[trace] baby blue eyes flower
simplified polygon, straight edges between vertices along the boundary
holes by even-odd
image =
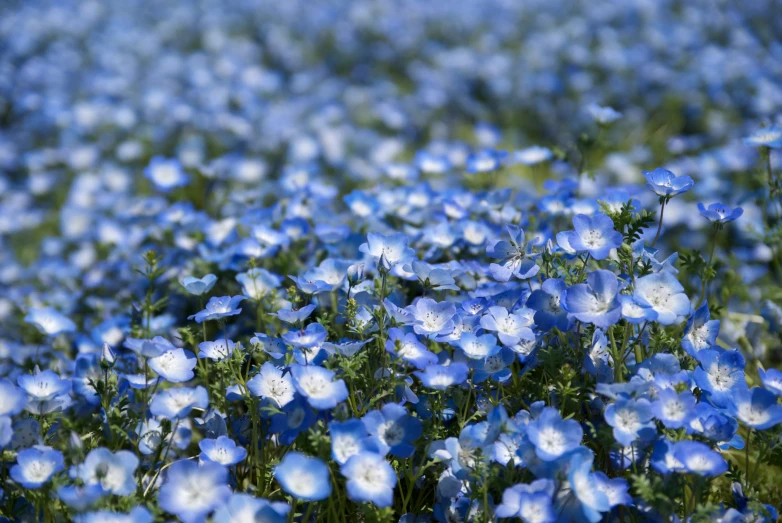
[[[554,156],[551,150],[545,147],[533,146],[515,152],[513,158],[516,162],[524,165],[531,166],[539,164],[551,160]]]
[[[608,257],[611,250],[620,247],[623,241],[623,235],[614,229],[613,220],[600,212],[590,217],[583,214],[578,214],[572,218],[575,231],[565,231],[557,234],[557,241],[560,246],[567,251],[587,252],[596,260],[602,260]]]
[[[676,461],[681,464],[681,471],[707,477],[711,477],[723,474],[728,471],[728,464],[722,456],[705,444],[700,442],[686,440],[675,443],[673,447],[673,456]]]
[[[242,294],[254,300],[259,300],[271,292],[271,291],[280,287],[282,283],[281,279],[277,276],[264,269],[258,268],[254,268],[246,272],[237,274],[236,279],[242,286]]]
[[[495,516],[499,518],[519,518],[526,523],[554,523],[556,519],[556,513],[551,501],[555,491],[555,483],[549,479],[539,479],[530,484],[518,484],[508,488],[503,492],[501,504],[496,507]]]
[[[64,469],[64,460],[61,452],[44,446],[37,446],[20,451],[17,455],[17,464],[10,469],[10,475],[13,480],[24,488],[35,489],[41,488],[45,484],[49,482],[53,476]]]
[[[597,124],[608,125],[616,121],[622,117],[623,114],[608,106],[602,106],[593,103],[587,106],[587,110]]]
[[[507,152],[490,149],[484,149],[469,155],[466,162],[466,170],[470,173],[480,173],[493,171],[502,167],[503,162],[507,155]]]
[[[765,388],[777,396],[782,396],[782,372],[776,369],[765,370],[760,367],[758,370],[759,376]]]
[[[76,331],[76,325],[69,319],[51,307],[43,307],[41,308],[31,308],[24,319],[25,322],[33,324],[42,332],[50,336],[54,336],[63,333]]]
[[[319,501],[327,498],[331,495],[332,489],[329,477],[330,475],[328,467],[323,461],[317,458],[307,456],[301,452],[289,451],[283,458],[279,464],[274,467],[273,477],[278,481],[285,492],[294,497],[306,501]]]
[[[387,351],[391,354],[405,361],[410,363],[418,369],[423,369],[432,364],[437,363],[437,356],[431,352],[419,341],[417,336],[413,333],[409,333],[405,334],[401,329],[393,328],[388,331],[388,338],[385,345]]]
[[[347,478],[346,486],[349,498],[354,501],[372,503],[379,508],[390,507],[393,503],[393,490],[397,482],[397,477],[393,468],[381,455],[366,451],[362,451],[352,456],[348,460],[340,469],[341,474]]]
[[[209,292],[217,281],[217,277],[212,274],[208,274],[201,278],[189,276],[182,279],[181,284],[189,294],[199,296]]]
[[[193,315],[188,317],[188,319],[193,319],[198,323],[210,320],[219,320],[226,317],[240,314],[242,309],[237,307],[246,297],[241,295],[230,297],[226,296],[222,297],[212,297],[208,302],[205,309]]]
[[[150,368],[165,380],[174,383],[180,383],[190,381],[194,376],[193,369],[196,367],[197,361],[193,353],[182,349],[176,349],[165,352],[161,355],[150,359],[148,363]]]
[[[173,388],[157,392],[150,402],[149,412],[154,416],[174,419],[187,417],[194,408],[205,410],[209,404],[209,400],[207,392],[205,388],[201,386],[193,388]]]
[[[656,418],[661,421],[666,428],[673,429],[678,429],[684,426],[692,417],[696,403],[696,399],[691,392],[685,391],[681,393],[677,393],[672,389],[663,389],[658,394],[657,398],[652,405],[652,410]]]
[[[728,400],[728,412],[749,427],[758,430],[765,430],[782,423],[782,406],[777,404],[777,398],[772,392],[760,387],[754,387],[750,389],[737,389]]]
[[[493,263],[489,265],[489,272],[494,279],[501,282],[508,282],[512,276],[522,280],[534,277],[540,269],[533,260],[537,255],[532,252],[532,245],[525,240],[524,230],[514,225],[508,225],[506,228],[511,240],[500,240],[493,243],[489,242],[486,248],[486,255],[493,259],[502,260],[502,264]]]
[[[741,207],[731,208],[720,203],[710,204],[707,209],[702,203],[698,203],[698,208],[702,216],[704,217],[713,223],[723,224],[734,220],[740,217],[744,212]]]
[[[139,506],[134,508],[127,513],[123,513],[106,510],[93,511],[77,515],[74,519],[75,523],[105,523],[109,522],[114,523],[153,523],[154,518],[148,509]]]
[[[542,283],[541,288],[533,290],[526,302],[526,307],[536,311],[534,315],[534,320],[535,326],[542,330],[549,330],[556,328],[562,331],[567,331],[569,324],[567,316],[567,312],[562,306],[562,297],[567,289],[567,285],[564,280],[556,278],[549,278]]]
[[[0,402],[0,416],[12,416],[21,413],[24,409],[27,401],[27,397],[25,391],[16,386],[5,377],[0,380],[0,398],[3,398]]]
[[[167,159],[160,156],[156,156],[151,159],[149,164],[144,170],[144,176],[151,181],[158,190],[162,192],[168,192],[176,188],[185,186],[189,184],[189,177],[184,171],[180,162],[175,159]]]
[[[17,382],[20,388],[26,392],[30,401],[35,401],[40,402],[54,399],[55,397],[65,395],[69,393],[71,389],[71,381],[67,379],[61,379],[57,374],[50,370],[41,371],[36,367],[34,374],[30,375],[26,374],[21,375],[17,378]]]
[[[235,465],[246,458],[247,452],[244,448],[237,446],[236,442],[226,436],[220,436],[216,439],[204,439],[199,442],[199,447],[201,451],[200,458],[203,461],[208,461],[227,466]]]
[[[493,306],[488,309],[487,313],[482,316],[480,320],[480,324],[485,330],[496,332],[503,345],[508,346],[512,346],[516,345],[523,339],[529,339],[535,336],[530,328],[533,324],[531,310],[527,309],[514,313],[509,313],[505,307]]]
[[[383,270],[388,270],[398,263],[409,260],[415,257],[415,251],[408,246],[408,239],[403,233],[395,233],[387,235],[375,233],[369,233],[367,236],[367,242],[360,245],[359,250],[373,258],[375,262],[385,261],[383,263],[389,266]]]
[[[580,321],[593,324],[600,328],[605,329],[618,322],[621,315],[621,303],[619,297],[619,283],[614,273],[606,270],[597,270],[588,274],[586,283],[574,285],[566,291],[563,304],[566,311],[570,313]]]
[[[439,303],[432,299],[426,298],[421,298],[413,305],[408,308],[415,321],[414,326],[414,331],[418,334],[429,336],[435,336],[449,333],[453,331],[454,325],[453,319],[456,314],[456,310],[454,304],[449,302],[441,302]]]
[[[636,280],[635,289],[633,295],[634,300],[642,306],[652,308],[657,314],[656,321],[662,325],[670,325],[677,322],[679,318],[689,315],[691,308],[690,300],[685,293],[683,287],[671,273],[661,272],[642,277]]]
[[[663,168],[657,168],[652,171],[644,171],[643,173],[647,181],[647,187],[662,198],[671,198],[688,190],[694,185],[694,181],[688,176],[677,176],[670,171]]]
[[[704,304],[695,311],[687,322],[681,344],[681,346],[690,356],[695,357],[698,352],[715,346],[720,327],[720,320],[711,320],[708,303],[704,302]]]
[[[461,339],[457,342],[459,347],[468,358],[475,360],[483,359],[487,357],[496,355],[500,351],[500,347],[497,343],[496,337],[490,334],[486,334],[479,336],[468,332],[462,334]]]
[[[782,148],[782,128],[775,125],[773,125],[766,127],[762,127],[753,132],[752,134],[744,139],[745,144],[755,147]]]
[[[555,460],[579,446],[583,435],[583,430],[578,422],[572,419],[564,420],[556,409],[547,406],[542,412],[538,418],[530,422],[526,429],[528,437],[535,447],[536,454],[542,461],[551,461]]]
[[[212,341],[208,341],[199,343],[199,357],[204,358],[208,358],[215,361],[223,360],[231,356],[236,346],[235,342],[223,339]]]
[[[123,450],[113,453],[105,448],[98,448],[91,451],[80,465],[74,467],[73,473],[87,485],[99,485],[104,492],[121,496],[129,496],[135,492],[137,485],[134,474],[139,464],[139,460],[133,452]]]
[[[413,373],[422,383],[425,387],[437,390],[444,390],[453,385],[460,385],[466,381],[469,373],[469,368],[466,364],[459,362],[455,362],[448,365],[443,365],[435,364],[427,366],[423,371],[417,371]]]
[[[372,439],[379,453],[384,456],[389,453],[397,457],[406,458],[412,456],[416,450],[412,443],[421,435],[423,428],[420,420],[408,414],[407,409],[399,404],[390,403],[383,406],[380,410],[373,411],[361,418],[366,430]]]
[[[735,394],[747,389],[744,372],[745,360],[738,350],[727,351],[707,349],[697,353],[696,357],[701,365],[693,371],[693,378],[698,387],[702,390],[706,398],[714,405],[720,407],[728,407]]]
[[[319,323],[312,323],[302,330],[292,330],[282,335],[283,340],[289,345],[296,349],[309,349],[320,346],[327,339],[327,332],[324,326]]]
[[[200,465],[192,460],[181,460],[172,464],[167,470],[165,482],[158,492],[158,503],[163,510],[179,518],[186,523],[193,523],[204,520],[206,516],[223,503],[232,494],[228,482],[228,469],[213,462],[205,462]]]
[[[593,460],[592,452],[576,452],[571,460],[568,480],[571,490],[571,494],[563,499],[558,499],[557,509],[561,517],[567,521],[579,521],[585,519],[592,523],[596,523],[602,519],[602,513],[609,511],[612,506],[608,497],[600,488],[602,481],[591,472]],[[573,503],[573,497],[578,503]]]
[[[290,373],[285,373],[269,362],[265,362],[262,366],[260,372],[247,381],[247,387],[253,396],[260,397],[270,401],[278,407],[281,408],[294,400],[295,392],[295,387]]]
[[[235,493],[230,496],[227,502],[216,509],[211,520],[215,523],[286,523],[290,507],[286,502],[270,502],[266,499],[253,497],[251,494]]]
[[[363,421],[359,419],[350,419],[344,422],[333,421],[328,425],[331,442],[331,455],[337,464],[341,465],[345,464],[350,457],[364,450],[377,451],[375,441],[370,436]]]
[[[607,424],[613,428],[613,434],[615,439],[624,446],[629,446],[639,439],[649,441],[656,435],[656,428],[652,420],[652,408],[648,400],[642,399],[637,400],[622,398],[606,407],[604,415]]]
[[[333,408],[348,397],[348,391],[343,379],[334,381],[335,373],[319,366],[311,365],[306,366],[295,364],[290,367],[290,371],[293,376],[296,390],[305,397],[312,407],[319,410],[327,410]]]

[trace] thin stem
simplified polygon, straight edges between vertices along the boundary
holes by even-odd
[[[660,215],[657,232],[652,242],[651,247],[654,247],[660,235],[663,221],[665,205],[666,205],[667,199],[664,198],[662,201]]]

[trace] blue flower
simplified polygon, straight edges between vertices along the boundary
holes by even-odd
[[[422,383],[425,387],[437,390],[444,390],[453,385],[459,385],[463,383],[467,380],[469,369],[466,364],[459,362],[455,362],[448,365],[435,364],[427,366],[423,371],[417,371],[413,373]]]
[[[107,494],[100,485],[96,484],[90,485],[73,486],[69,485],[59,487],[56,492],[57,496],[63,503],[77,511],[82,512],[93,506]],[[77,517],[76,521],[82,521]]]
[[[203,461],[210,461],[221,465],[228,466],[235,465],[246,458],[247,452],[244,448],[237,446],[236,442],[226,436],[220,436],[216,439],[202,439],[199,443],[199,447],[201,451],[199,458]]]
[[[689,315],[691,308],[690,300],[685,293],[683,287],[673,275],[667,272],[659,272],[638,278],[635,283],[633,298],[639,305],[651,308],[657,313],[656,321],[662,325],[670,325],[676,322],[682,316]]]
[[[268,361],[261,366],[260,372],[247,381],[247,388],[253,396],[260,397],[271,402],[278,407],[281,408],[294,400],[295,391],[295,387],[290,373],[286,373]]]
[[[385,347],[390,354],[410,363],[419,369],[424,369],[429,365],[438,362],[437,356],[428,350],[418,339],[414,333],[409,333],[405,334],[401,329],[393,328],[388,330],[388,336]]]
[[[247,297],[241,295],[231,297],[227,296],[221,297],[212,297],[208,302],[205,309],[193,315],[188,317],[188,319],[193,319],[198,323],[210,320],[219,320],[226,317],[240,314],[242,309],[237,306]]]
[[[134,475],[139,464],[139,460],[134,453],[126,450],[121,450],[114,453],[105,448],[92,449],[86,457],[83,463],[74,468],[75,476],[83,481],[85,485],[99,485],[105,492],[121,496],[128,496],[134,493],[137,487]]]
[[[64,461],[62,453],[49,447],[41,446],[34,447],[22,450],[17,454],[17,464],[10,469],[10,475],[12,479],[23,487],[29,489],[38,489],[51,480],[53,476],[64,469]]]
[[[782,423],[782,406],[778,405],[776,396],[772,392],[760,387],[754,387],[750,389],[738,389],[729,397],[727,409],[730,414],[749,427],[758,430],[765,430]]]
[[[435,267],[423,262],[415,260],[411,263],[409,268],[415,275],[424,287],[424,290],[433,290],[437,291],[450,290],[458,291],[459,287],[455,284],[455,280],[451,271],[444,268]]]
[[[493,259],[503,260],[502,265],[492,263],[489,267],[489,272],[494,279],[501,282],[508,282],[512,276],[524,280],[534,277],[540,270],[533,259],[538,255],[532,253],[532,244],[526,241],[524,231],[516,225],[507,225],[506,228],[511,240],[502,240],[487,243],[486,254]]]
[[[319,346],[327,339],[327,332],[325,327],[319,323],[312,323],[302,330],[292,330],[282,335],[283,340],[289,345],[296,349],[311,349]]]
[[[696,399],[690,391],[686,391],[679,393],[672,389],[664,389],[658,392],[658,397],[652,405],[652,410],[656,418],[663,423],[666,428],[673,429],[677,429],[683,427],[692,417],[694,408],[696,404]]]
[[[523,339],[527,339],[534,338],[534,332],[529,328],[533,323],[531,312],[529,309],[522,309],[510,314],[505,307],[497,306],[492,306],[488,310],[480,319],[480,326],[487,330],[497,332],[500,340],[505,346],[512,346],[517,344]],[[493,355],[487,354],[483,356]]]
[[[694,181],[688,176],[677,176],[670,171],[663,168],[657,168],[652,171],[644,171],[643,173],[647,181],[647,187],[661,197],[669,199],[688,190],[694,185]]]
[[[583,436],[583,431],[578,421],[572,419],[564,420],[556,409],[547,406],[542,412],[538,418],[530,422],[527,427],[527,434],[530,441],[534,445],[537,456],[543,461],[553,461],[578,447]]]
[[[392,466],[379,454],[372,452],[362,451],[352,456],[348,460],[340,469],[341,474],[347,478],[346,485],[349,499],[355,501],[372,503],[381,508],[391,506],[393,502],[393,490],[397,482],[397,476]]]
[[[166,192],[179,187],[185,186],[189,184],[189,177],[184,171],[180,162],[175,159],[168,159],[161,156],[156,156],[151,159],[149,164],[144,170],[144,176],[152,182],[159,191]]]
[[[765,388],[777,396],[782,396],[782,371],[775,369],[764,370],[762,367],[758,369],[759,376]]]
[[[182,279],[181,284],[189,294],[199,296],[210,291],[218,279],[214,274],[208,274],[201,278],[189,276]]]
[[[722,443],[731,441],[737,435],[738,423],[734,418],[728,416],[714,407],[705,402],[698,402],[695,407],[688,422],[687,431],[688,434],[699,434],[713,441]],[[743,441],[741,446],[743,449]]]
[[[29,401],[34,402],[43,402],[54,399],[59,396],[67,395],[70,392],[72,384],[70,380],[66,379],[61,379],[57,374],[50,370],[41,371],[36,367],[33,375],[25,374],[18,376],[17,383],[22,390],[27,393]]]
[[[485,334],[478,336],[469,332],[464,332],[457,343],[459,347],[466,356],[471,359],[478,360],[495,355],[500,352],[501,347],[497,344],[497,340],[495,336],[490,334]]]
[[[775,125],[771,125],[766,127],[761,127],[744,139],[745,144],[756,147],[782,148],[782,128]]]
[[[715,346],[720,327],[720,320],[710,320],[710,312],[708,307],[708,303],[704,302],[691,316],[686,325],[681,343],[682,348],[691,356],[695,357],[698,352]]]
[[[566,311],[572,314],[580,321],[593,324],[600,328],[605,329],[618,322],[621,314],[621,303],[619,299],[619,284],[617,278],[612,272],[605,270],[597,270],[587,275],[587,282],[570,287],[565,293],[563,304]]]
[[[454,304],[449,302],[440,302],[427,298],[421,298],[413,305],[407,308],[415,320],[414,329],[417,334],[432,336],[447,334],[453,330],[454,326],[453,318],[456,314],[456,310]]]
[[[350,419],[343,422],[332,421],[328,424],[328,428],[331,441],[331,456],[339,465],[343,465],[352,456],[362,451],[367,450],[378,451],[375,441],[371,437],[363,421],[359,419]]]
[[[209,404],[209,399],[208,394],[205,388],[201,386],[193,388],[187,388],[183,387],[164,390],[156,393],[152,399],[149,407],[150,413],[154,416],[177,419],[186,417],[195,408],[205,410]]]
[[[620,398],[614,403],[607,406],[604,415],[607,424],[613,428],[614,438],[622,445],[626,447],[634,443],[637,439],[650,440],[656,435],[656,427],[652,420],[653,416],[651,404],[645,399]]]
[[[214,361],[220,361],[230,357],[231,356],[236,345],[233,341],[224,338],[213,341],[207,341],[199,343],[199,357],[204,358],[208,358]]]
[[[516,358],[516,353],[511,349],[503,347],[499,353],[479,360],[474,362],[473,366],[474,370],[473,383],[481,383],[490,378],[497,382],[504,382],[511,377],[511,371],[510,366]]]
[[[273,475],[285,492],[294,497],[306,501],[319,501],[327,498],[331,495],[332,489],[329,477],[329,468],[321,459],[307,456],[300,452],[292,451],[285,454],[280,463],[274,467]]]
[[[728,406],[736,393],[747,390],[744,372],[745,360],[738,350],[727,351],[707,349],[697,353],[696,357],[701,365],[693,371],[693,379],[711,403],[719,407],[724,407]]]
[[[542,283],[541,288],[533,290],[527,299],[526,306],[535,311],[534,320],[535,326],[542,330],[549,330],[556,328],[562,331],[567,331],[569,327],[568,315],[566,310],[562,306],[562,298],[567,289],[567,285],[564,280],[556,278],[549,278]]]
[[[283,413],[275,414],[271,417],[271,422],[270,431],[275,434],[279,434],[279,441],[284,445],[289,445],[293,443],[298,435],[303,431],[307,430],[316,421],[316,417],[305,398],[297,396],[294,400],[286,404],[283,408]]]
[[[599,488],[602,482],[595,474],[591,472],[593,460],[592,452],[577,452],[572,457],[568,474],[568,481],[571,491],[569,495],[559,501],[557,508],[561,518],[567,521],[579,521],[585,518],[589,522],[596,523],[602,519],[602,513],[610,510],[611,504],[607,495]]]
[[[159,356],[149,359],[148,364],[151,369],[164,379],[173,383],[180,383],[190,381],[194,376],[193,369],[196,367],[197,361],[194,354],[181,348],[167,351]]]
[[[30,308],[24,319],[25,322],[33,324],[42,332],[50,336],[55,336],[62,333],[73,332],[77,329],[75,323],[51,307],[43,307],[41,308]]]
[[[379,410],[372,411],[365,415],[362,420],[368,433],[373,440],[379,453],[384,456],[389,453],[398,457],[407,458],[413,455],[415,451],[413,443],[421,435],[423,428],[420,420],[408,414],[407,409],[401,405],[393,403],[388,403]]]
[[[369,233],[367,236],[367,242],[360,245],[359,250],[367,254],[373,258],[375,262],[381,264],[382,270],[389,270],[395,265],[401,262],[409,260],[415,257],[415,251],[408,247],[408,239],[403,233],[395,233],[387,235],[375,233]]]
[[[609,125],[622,117],[623,114],[608,106],[603,106],[593,103],[587,106],[587,110],[594,120],[597,123],[601,125]]]
[[[507,152],[491,149],[483,149],[469,155],[465,166],[468,173],[480,173],[493,171],[502,167],[504,161],[507,156]]]
[[[173,463],[167,470],[165,482],[158,492],[158,505],[165,511],[176,516],[186,523],[203,521],[208,514],[223,503],[232,493],[227,483],[228,479],[228,469],[215,463],[205,462],[200,465],[192,460],[181,460]]]
[[[305,366],[294,364],[289,368],[294,378],[294,384],[298,392],[304,396],[312,407],[319,410],[327,410],[333,408],[348,397],[348,391],[343,379],[334,381],[335,373],[322,367],[313,365]]]
[[[556,515],[552,503],[552,499],[555,489],[555,483],[549,479],[539,479],[530,484],[518,484],[504,490],[501,504],[496,507],[495,516],[499,518],[520,518],[526,523],[552,523],[556,521]]]
[[[246,272],[237,274],[236,279],[242,286],[242,294],[256,301],[261,299],[275,289],[281,286],[282,282],[279,277],[264,269],[255,267]]]
[[[738,218],[743,214],[743,210],[740,206],[732,209],[720,203],[710,204],[707,209],[702,203],[698,203],[698,208],[702,216],[709,220],[710,222],[722,224],[732,221]]]
[[[706,477],[711,477],[723,474],[728,471],[728,464],[722,456],[704,443],[693,441],[685,440],[674,443],[673,450],[673,458],[681,464],[680,470],[684,472],[691,473]]]
[[[247,522],[266,523],[285,523],[291,506],[283,502],[270,502],[266,499],[253,497],[252,495],[243,493],[233,493],[224,504],[215,510],[211,520],[215,523],[243,523]]]
[[[578,214],[572,218],[575,231],[565,231],[557,234],[557,243],[565,250],[569,252],[588,252],[595,260],[603,260],[608,256],[611,250],[620,247],[623,241],[623,235],[614,229],[613,220],[600,212],[590,217],[583,214]]]
[[[20,413],[24,410],[26,404],[27,398],[25,391],[16,386],[5,377],[0,380],[0,396],[2,400],[0,403],[0,416],[13,416]]]
[[[516,151],[513,156],[514,160],[518,163],[529,166],[536,165],[551,160],[554,156],[551,150],[545,147],[537,146],[533,146]]]
[[[152,523],[155,519],[146,507],[137,506],[126,513],[122,513],[105,510],[95,511],[76,515],[74,519],[75,523],[103,523],[110,521],[113,523]]]

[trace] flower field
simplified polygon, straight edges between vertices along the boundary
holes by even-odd
[[[0,13],[0,522],[234,523],[747,522],[777,522],[782,496],[782,25],[778,1],[578,0],[224,0],[7,0]]]

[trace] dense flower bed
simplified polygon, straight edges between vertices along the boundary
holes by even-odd
[[[492,1],[85,1],[9,2],[0,21],[0,513],[11,521],[147,522],[168,521],[231,523],[301,521],[422,522],[775,521],[782,496],[782,349],[782,121],[782,36],[772,0],[735,2]]]

